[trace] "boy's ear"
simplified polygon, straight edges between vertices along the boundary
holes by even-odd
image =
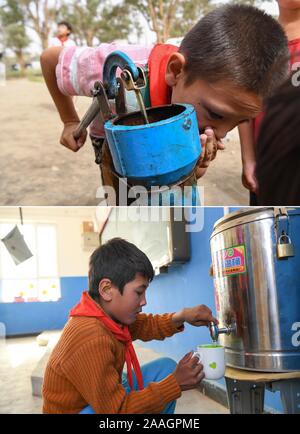
[[[99,284],[99,285],[98,289],[100,297],[105,301],[111,301],[112,299],[112,282],[109,280],[111,279],[102,279]]]
[[[169,87],[172,87],[176,85],[179,79],[180,78],[181,78],[183,74],[183,70],[186,62],[185,58],[181,53],[177,52],[171,55],[168,62],[165,77],[166,82]]]

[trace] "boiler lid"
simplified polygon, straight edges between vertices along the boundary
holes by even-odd
[[[300,215],[300,208],[284,207],[277,208],[275,207],[256,207],[246,208],[228,214],[215,222],[213,232],[211,238],[218,233],[222,231],[239,225],[270,218],[274,218],[278,215],[286,216],[286,214],[290,215]]]

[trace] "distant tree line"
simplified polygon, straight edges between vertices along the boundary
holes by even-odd
[[[21,68],[25,68],[25,53],[32,41],[28,35],[28,29],[33,30],[39,38],[41,49],[46,49],[55,29],[55,24],[61,20],[69,21],[73,28],[72,37],[78,45],[86,45],[91,46],[104,42],[110,42],[116,40],[127,40],[130,35],[135,34],[137,39],[143,32],[140,16],[144,17],[149,27],[156,35],[157,42],[164,42],[173,37],[183,36],[201,17],[215,7],[214,0],[120,0],[118,4],[109,0],[79,0],[75,1],[65,0],[0,0],[0,38],[3,42],[2,44],[13,51]],[[231,0],[236,3],[260,4],[263,0]]]

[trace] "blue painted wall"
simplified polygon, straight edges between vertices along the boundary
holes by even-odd
[[[6,335],[9,336],[35,333],[39,333],[45,330],[53,330],[62,329],[67,320],[70,308],[74,306],[80,299],[82,291],[88,289],[88,281],[87,277],[63,277],[60,279],[61,289],[61,299],[56,302],[35,302],[13,303],[0,303],[0,322],[4,323],[6,328]]]
[[[204,214],[205,219],[204,224],[204,228],[201,232],[191,233],[191,261],[179,267],[170,268],[168,274],[161,274],[154,279],[147,291],[147,305],[144,309],[145,312],[152,313],[157,313],[174,312],[184,307],[188,307],[200,304],[204,304],[210,307],[214,314],[216,314],[214,299],[213,279],[209,276],[209,269],[211,261],[210,256],[210,248],[209,241],[215,221],[223,216],[223,208],[206,208]],[[163,341],[154,341],[147,343],[143,343],[143,345],[165,355],[173,358],[178,361],[188,352],[195,349],[198,344],[210,343],[210,337],[208,329],[205,327],[198,328],[187,325],[184,332]],[[283,410],[280,398],[279,392],[274,393],[267,391],[265,398],[265,405],[281,412]],[[225,381],[220,379],[219,383],[225,388]],[[238,209],[232,209],[229,211],[235,211]]]

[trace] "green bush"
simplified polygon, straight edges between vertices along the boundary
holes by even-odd
[[[6,74],[6,78],[9,80],[10,79],[19,79],[26,78],[31,81],[36,82],[43,82],[43,78],[42,73],[40,70],[33,71],[31,70],[27,70],[23,72],[21,71],[17,71],[7,70]]]
[[[9,79],[24,78],[26,75],[27,74],[20,71],[16,71],[10,70],[8,69],[6,72],[6,77],[9,81]]]

